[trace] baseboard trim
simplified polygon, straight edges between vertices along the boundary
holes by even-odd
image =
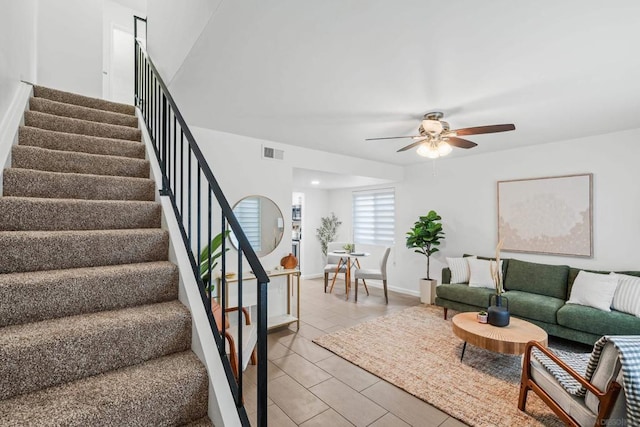
[[[17,144],[18,140],[18,130],[23,121],[24,113],[28,108],[29,102],[32,92],[32,86],[22,81],[15,92],[6,114],[0,124],[0,164],[3,170],[11,166],[11,149],[13,145]],[[2,175],[0,172],[0,194],[2,194]]]
[[[388,290],[398,293],[411,296],[420,297],[420,290],[411,290],[395,286],[388,285]],[[367,281],[367,285],[376,288],[382,289],[383,287],[382,281],[369,279]],[[301,275],[301,280],[307,280],[323,278],[323,274],[310,274],[306,275]]]
[[[387,287],[389,291],[391,291],[402,294],[406,295],[419,297],[421,292],[406,289],[395,286],[388,285]],[[383,285],[382,281],[367,279],[367,286],[376,288],[383,289]]]

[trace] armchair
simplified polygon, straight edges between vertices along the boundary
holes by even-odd
[[[640,336],[605,336],[595,344],[585,373],[579,373],[573,362],[563,360],[546,348],[535,342],[528,342],[523,359],[523,366],[518,408],[525,411],[528,390],[533,390],[568,426],[636,425],[638,412],[637,391],[640,387]]]
[[[256,354],[257,334],[256,326],[251,324],[250,312],[244,307],[240,308],[241,314],[245,319],[245,325],[242,326],[242,343],[237,343],[239,326],[230,326],[227,316],[228,313],[239,311],[239,307],[229,307],[225,311],[223,324],[223,317],[222,308],[217,302],[213,301],[212,306],[213,314],[220,333],[224,336],[228,343],[228,355],[234,376],[238,379],[238,373],[240,368],[244,371],[250,360],[254,366],[257,362]],[[242,349],[242,360],[239,360],[238,344],[240,344]]]

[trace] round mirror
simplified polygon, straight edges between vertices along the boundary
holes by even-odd
[[[278,245],[283,237],[284,229],[284,219],[282,213],[276,204],[268,198],[263,196],[247,196],[236,203],[233,207],[233,211],[237,218],[253,249],[259,257],[264,256],[272,252]],[[238,242],[236,237],[232,231],[229,236],[231,242],[234,248],[238,249]]]

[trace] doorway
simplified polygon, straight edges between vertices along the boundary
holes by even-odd
[[[103,8],[103,74],[102,95],[103,99],[132,105],[134,101],[134,16],[144,16],[146,15],[115,1],[105,0]],[[142,34],[146,33],[143,28]]]

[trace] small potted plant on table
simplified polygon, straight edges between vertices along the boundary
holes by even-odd
[[[480,311],[477,315],[477,321],[480,323],[487,323],[487,316],[488,316],[486,311]]]

